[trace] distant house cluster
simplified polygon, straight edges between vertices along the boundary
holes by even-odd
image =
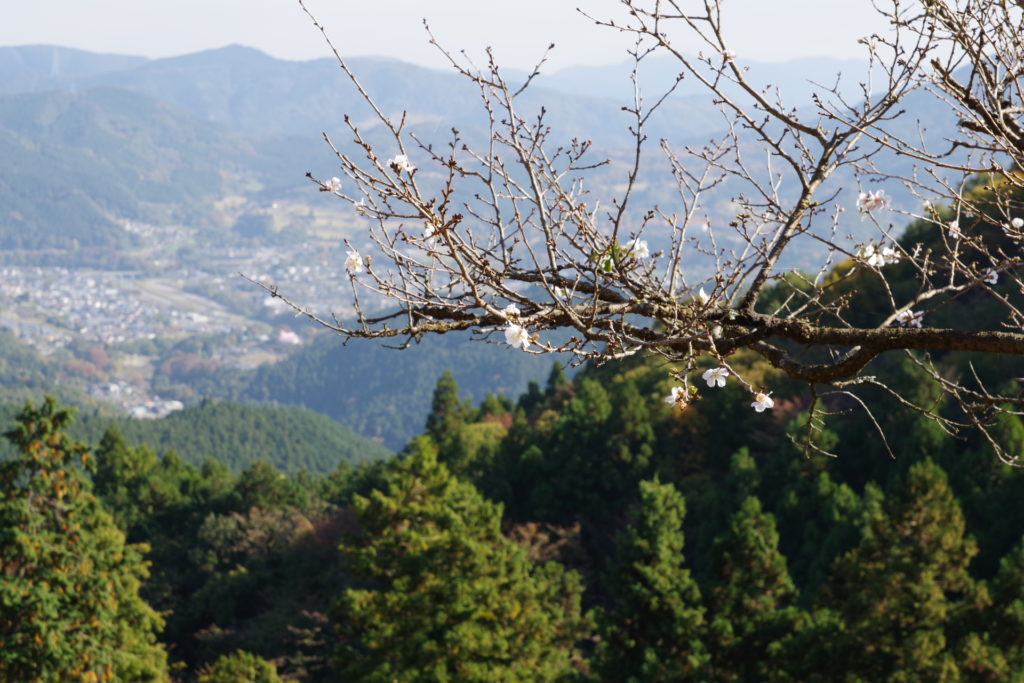
[[[159,369],[185,340],[196,337],[206,340],[183,351],[217,367],[248,369],[277,358],[303,343],[302,333],[281,319],[291,311],[285,303],[240,276],[239,272],[280,291],[319,315],[350,315],[349,281],[342,264],[344,250],[337,240],[311,238],[270,246],[264,244],[232,245],[194,228],[123,220],[120,224],[139,241],[124,252],[127,270],[59,265],[0,265],[0,324],[45,356],[65,349],[75,355],[71,376],[87,378],[89,395],[118,405],[138,418],[160,417],[181,408],[181,401],[162,399],[153,383]],[[81,355],[83,345],[102,348],[105,362],[98,364]]]
[[[173,412],[184,409],[184,405],[181,401],[175,400],[166,400],[154,399],[129,407],[129,413],[133,418],[142,419],[155,419],[164,417]]]
[[[125,409],[132,417],[142,419],[153,419],[165,417],[171,413],[184,408],[184,403],[178,400],[167,400],[156,397],[149,397],[145,388],[138,388],[128,381],[122,380],[92,384],[89,388],[89,393],[92,397],[119,405]]]

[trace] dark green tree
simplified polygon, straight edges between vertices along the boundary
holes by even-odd
[[[789,568],[795,582],[801,586],[805,601],[810,602],[828,576],[835,558],[856,546],[860,538],[861,501],[853,489],[834,480],[828,469],[834,459],[818,454],[805,458],[802,447],[805,443],[808,416],[805,412],[791,422],[787,430],[798,448],[791,445],[785,452],[793,457],[779,458],[772,468],[776,475],[766,482],[766,490],[780,492],[773,496],[783,552],[789,560]],[[832,452],[839,446],[839,439],[826,423],[816,427],[814,441],[819,448]]]
[[[701,514],[687,523],[687,535],[692,567],[699,582],[709,585],[715,581],[715,541],[729,529],[731,518],[746,498],[756,494],[762,477],[757,462],[745,446],[730,456],[728,472],[722,481],[712,481],[702,476],[683,482],[688,488],[684,495],[694,509],[701,509]]]
[[[517,405],[525,414],[533,413],[545,400],[545,395],[541,390],[539,383],[531,379],[528,383],[527,391],[519,397]]]
[[[517,484],[512,512],[516,519],[568,524],[580,519],[601,526],[621,520],[622,508],[609,502],[629,503],[635,495],[636,486],[646,472],[645,467],[650,451],[650,427],[646,424],[643,406],[634,410],[624,402],[636,400],[636,388],[613,395],[595,379],[584,377],[575,385],[575,395],[557,409],[544,409],[529,423],[516,420],[502,449],[501,463],[507,468],[501,475]]]
[[[552,367],[547,380],[545,393],[548,398],[567,392],[571,387],[571,382],[567,377],[563,365],[559,362],[555,362]]]
[[[763,511],[758,498],[750,496],[743,501],[738,511],[731,517],[728,530],[715,542],[714,557],[716,582],[709,596],[710,626],[708,634],[708,646],[712,653],[712,679],[720,681],[768,680],[781,663],[773,659],[778,645],[797,619],[797,613],[791,606],[796,597],[796,590],[788,572],[786,559],[778,549],[779,540],[774,517]]]
[[[609,585],[614,597],[614,604],[601,618],[601,639],[596,658],[595,669],[602,681],[662,681],[705,680],[707,653],[701,638],[704,627],[704,611],[699,588],[684,564],[684,537],[682,529],[686,503],[674,486],[653,480],[640,482],[640,502],[629,527],[618,539],[618,553]]]
[[[223,655],[213,664],[203,668],[199,673],[198,683],[281,683],[282,679],[278,675],[276,667],[272,663],[246,651],[239,650],[234,653]]]
[[[614,398],[615,409],[609,421],[609,455],[636,472],[646,471],[654,452],[655,435],[646,401],[642,397],[634,380],[626,380],[618,384]]]
[[[1024,680],[1024,544],[1020,544],[1001,559],[998,573],[991,583],[990,594],[982,591],[984,600],[973,600],[961,616],[960,637],[956,654],[962,679],[967,681]]]
[[[992,605],[988,613],[990,628],[995,635],[996,644],[1003,652],[1012,670],[1024,673],[1024,542],[1007,555],[1001,562],[999,572],[991,584]]]
[[[837,612],[845,623],[843,638],[830,644],[834,669],[855,680],[930,681],[956,680],[959,673],[945,632],[957,609],[957,601],[976,590],[966,568],[978,550],[974,542],[965,536],[965,520],[941,468],[929,460],[912,465],[902,483],[887,497],[874,493],[868,496],[866,526],[860,545],[836,560],[830,580],[823,589],[821,604]]]
[[[427,417],[426,424],[426,432],[439,446],[443,446],[454,434],[467,417],[467,408],[460,399],[458,386],[450,370],[446,370],[438,381],[433,394],[431,410]]]
[[[144,526],[160,511],[170,506],[183,502],[180,477],[174,460],[168,461],[169,468],[148,446],[132,447],[127,444],[116,427],[110,427],[104,434],[95,452],[96,467],[92,477],[94,490],[106,508],[112,512],[120,528],[129,533]]]
[[[143,546],[125,544],[124,536],[90,490],[90,484],[82,470],[91,465],[88,449],[64,434],[73,417],[71,411],[60,408],[50,396],[40,408],[27,403],[17,418],[17,425],[4,435],[18,448],[18,457],[0,465],[0,679],[8,681],[168,681],[167,654],[155,637],[164,624],[160,616],[139,597],[140,583],[148,575]]]
[[[492,393],[488,393],[482,401],[478,412],[480,419],[495,418],[499,418],[511,412],[515,408],[510,399],[502,393],[496,394]]]
[[[239,510],[246,510],[256,507],[264,509],[274,509],[284,507],[306,508],[310,503],[311,486],[302,486],[297,478],[290,478],[267,462],[256,462],[241,473],[235,483],[233,495],[236,499],[232,505]]]
[[[761,483],[762,476],[756,461],[751,455],[748,447],[744,447],[730,456],[730,466],[728,476],[724,483],[724,492],[731,504],[730,511],[735,511],[748,498],[755,495]]]
[[[333,613],[340,640],[336,661],[344,676],[360,681],[482,681],[549,680],[570,673],[575,644],[586,624],[580,613],[581,586],[578,576],[555,563],[539,565],[529,559],[525,549],[500,535],[501,507],[485,500],[470,484],[456,480],[428,449],[418,449],[390,466],[385,488],[355,499],[354,506],[362,532],[343,545],[352,573],[366,582],[366,588],[346,590]]]

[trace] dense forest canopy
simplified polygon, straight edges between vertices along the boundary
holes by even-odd
[[[297,408],[208,400],[158,419],[138,419],[111,416],[94,408],[81,411],[68,431],[73,437],[92,443],[98,443],[105,432],[114,427],[130,445],[143,445],[161,454],[170,454],[186,463],[199,466],[211,460],[235,473],[261,461],[291,475],[303,471],[320,474],[332,471],[343,463],[354,464],[387,458],[392,452],[377,443],[364,438],[323,415]],[[9,420],[18,412],[17,406],[0,404],[0,419]],[[0,444],[0,457],[12,455],[13,449],[7,444]]]
[[[150,667],[169,657],[171,676],[185,680],[555,680],[995,680],[1024,668],[1020,615],[1024,520],[1016,503],[1024,494],[1023,474],[992,459],[981,437],[956,439],[932,420],[890,398],[881,427],[899,457],[893,460],[862,411],[835,413],[820,429],[838,458],[804,454],[798,436],[808,417],[806,405],[789,399],[760,415],[748,407],[732,384],[710,391],[684,411],[663,401],[673,382],[653,355],[587,368],[571,380],[557,363],[545,381],[513,400],[493,394],[475,405],[465,400],[451,374],[440,377],[423,433],[392,459],[341,465],[327,474],[286,474],[259,462],[235,475],[211,460],[200,468],[127,441],[112,427],[87,449],[66,439],[69,418],[52,403],[21,411],[19,425],[45,424],[59,436],[38,438],[78,460],[50,459],[48,482],[75,481],[74,488],[32,488],[31,496],[80,496],[152,564],[138,576],[138,597],[166,623],[151,622],[162,651],[145,655]],[[911,361],[877,363],[883,381],[915,390],[944,410],[940,388]],[[44,527],[20,516],[7,527],[24,540],[0,545],[0,563],[6,568],[36,566],[24,549],[40,547]],[[83,643],[44,640],[43,644],[9,640],[7,667],[30,655],[70,662],[89,654]],[[40,628],[57,629],[87,598],[70,589],[64,597],[76,606],[39,615]],[[778,371],[751,353],[739,358],[745,372],[769,382],[785,382]],[[2,504],[18,509],[35,480],[7,477]],[[1005,444],[1024,444],[1024,423],[1008,415],[998,427]],[[11,472],[38,466],[34,441],[22,439]],[[1007,367],[975,359],[980,373],[1006,372]],[[47,542],[59,553],[69,537],[49,535]],[[84,524],[83,544],[90,534],[113,534]],[[9,609],[28,605],[16,589]],[[151,680],[168,680],[156,667]]]

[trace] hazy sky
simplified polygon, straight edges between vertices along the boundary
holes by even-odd
[[[580,64],[604,64],[623,61],[625,43],[615,33],[594,26],[574,10],[578,5],[597,16],[623,16],[618,0],[349,0],[308,0],[308,5],[327,28],[334,42],[348,55],[384,55],[434,67],[441,63],[435,49],[427,44],[421,21],[426,17],[440,40],[448,47],[478,56],[486,45],[494,47],[503,65],[526,68],[552,41],[558,46],[550,66],[558,68]],[[280,58],[307,59],[327,56],[326,48],[295,0],[0,0],[0,45],[55,44],[97,51],[160,57],[181,54],[236,43],[255,47]],[[856,39],[882,27],[868,0],[726,0],[733,51],[758,61],[777,61],[806,56],[862,57]]]

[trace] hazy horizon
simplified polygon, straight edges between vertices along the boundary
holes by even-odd
[[[139,58],[151,61],[170,59],[207,52],[212,52],[233,48],[251,49],[277,60],[299,63],[334,59],[333,55],[294,58],[277,56],[258,46],[239,43],[231,43],[201,48],[185,52],[153,57],[136,53],[91,49],[53,43],[35,43],[0,45],[0,49],[45,48],[54,48],[79,51],[91,54],[118,57]],[[442,71],[449,71],[446,64],[426,64],[409,61],[398,55],[374,54],[354,54],[345,56],[349,59],[374,59],[396,61],[427,69]],[[857,61],[857,56],[841,57],[819,55],[817,56],[796,56],[779,60],[755,59],[750,61],[762,64],[784,64],[801,61],[820,59],[834,59],[838,61]],[[550,74],[557,71],[581,68],[599,68],[617,66],[629,61],[629,56],[624,54],[618,60],[598,63],[563,65],[555,69],[546,68],[544,72]]]
[[[540,0],[524,0],[511,8],[488,6],[469,0],[383,0],[372,5],[309,0],[308,5],[341,51],[349,57],[388,57],[427,67],[444,68],[445,60],[431,44],[421,22],[425,16],[439,41],[455,53],[463,49],[478,58],[488,46],[493,47],[500,63],[507,67],[531,68],[551,42],[557,45],[548,63],[548,71],[578,66],[604,66],[624,61],[630,41],[610,30],[596,26],[578,13],[572,3],[551,3]],[[180,0],[172,4],[147,0],[96,0],[87,7],[74,0],[40,0],[6,9],[0,27],[0,46],[55,45],[101,53],[163,58],[236,45],[255,48],[279,59],[302,61],[330,56],[329,50],[295,0],[220,0],[214,5],[204,0]],[[865,54],[856,39],[885,27],[862,0],[834,0],[826,4],[810,0],[781,0],[768,6],[757,0],[733,0],[725,4],[730,47],[741,57],[760,62],[782,62],[806,57],[862,58]],[[590,0],[586,11],[600,17],[621,17],[618,0]]]

